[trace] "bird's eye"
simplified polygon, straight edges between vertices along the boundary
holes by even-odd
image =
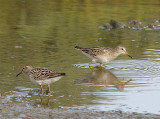
[[[121,50],[124,50],[122,47]]]

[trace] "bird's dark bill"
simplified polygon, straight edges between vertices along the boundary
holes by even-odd
[[[21,72],[17,74],[16,77],[17,77],[21,74],[23,73]]]
[[[128,55],[132,60],[133,57],[129,55]]]

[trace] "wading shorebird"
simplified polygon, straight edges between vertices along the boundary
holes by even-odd
[[[43,88],[42,85],[47,85],[48,87],[48,94],[49,98],[51,94],[50,88],[50,84],[55,82],[57,81],[64,76],[65,76],[65,73],[58,73],[53,71],[48,68],[42,67],[42,68],[40,67],[34,68],[31,66],[27,65],[23,67],[21,72],[16,75],[16,77],[23,73],[25,73],[28,77],[31,82],[35,84],[40,85],[41,91],[40,90],[39,95],[43,92]]]
[[[82,48],[78,46],[75,46],[75,48],[79,50],[93,61],[89,64],[89,68],[93,67],[90,65],[93,63],[99,63],[101,64],[95,67],[100,68],[104,68],[100,65],[108,63],[118,57],[119,55],[124,54],[128,55],[131,59],[133,57],[131,56],[127,53],[127,52],[125,47],[121,46],[117,46],[116,48],[102,47],[98,47],[86,48]]]

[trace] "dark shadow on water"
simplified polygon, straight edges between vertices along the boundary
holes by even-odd
[[[130,80],[126,82],[121,82],[111,71],[104,69],[100,70],[97,70],[93,71],[87,75],[81,78],[75,80],[75,84],[87,84],[100,85],[104,85],[108,86],[106,85],[111,85],[115,87],[118,91],[123,91],[125,87],[126,84],[127,86],[127,83],[131,81],[132,80]]]

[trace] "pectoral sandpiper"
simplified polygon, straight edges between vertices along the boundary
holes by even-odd
[[[79,50],[93,61],[89,64],[89,68],[91,68],[91,64],[93,63],[97,63],[96,62],[101,64],[105,64],[108,63],[118,57],[119,55],[124,54],[128,55],[131,59],[133,57],[131,56],[127,53],[126,48],[121,46],[117,46],[116,48],[100,47],[86,48],[82,48],[78,46],[75,46],[75,48]],[[102,68],[102,66],[97,66],[100,68]]]
[[[23,67],[21,72],[16,75],[16,77],[23,73],[24,73],[28,76],[29,80],[35,84],[40,85],[41,91],[39,93],[40,95],[43,91],[43,89],[42,85],[47,85],[48,87],[48,94],[49,98],[51,94],[50,88],[50,84],[55,82],[57,81],[64,76],[65,76],[65,73],[58,73],[53,71],[48,68],[43,67],[43,68],[38,67],[36,68],[32,68],[34,67],[28,65]]]

